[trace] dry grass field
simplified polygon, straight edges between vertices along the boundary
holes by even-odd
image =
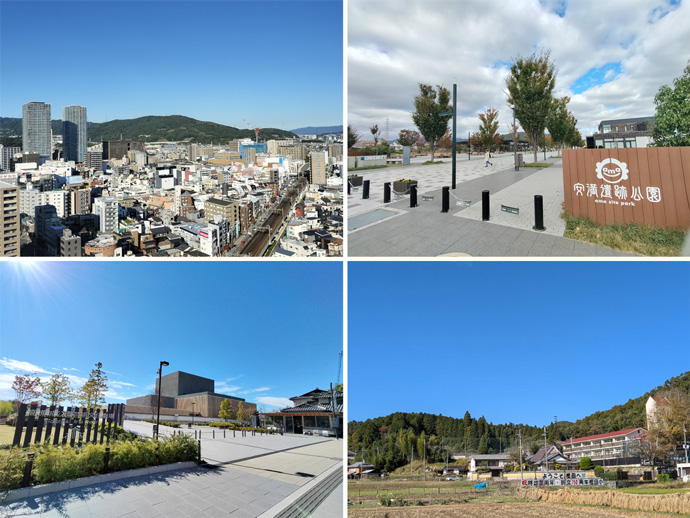
[[[618,518],[634,516],[636,518],[666,518],[670,516],[664,513],[632,512],[625,510],[555,504],[544,502],[502,503],[471,503],[452,505],[389,507],[381,507],[369,509],[349,509],[348,518],[484,518],[489,516],[493,518],[526,518],[530,517],[545,518]]]

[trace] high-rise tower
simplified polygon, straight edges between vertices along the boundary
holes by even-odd
[[[87,126],[86,107],[72,105],[72,106],[63,107],[62,112],[63,152],[63,158],[67,161],[74,161],[77,163],[84,163],[87,149]]]
[[[50,157],[52,153],[51,128],[51,105],[40,102],[30,102],[23,105],[22,116],[22,147],[24,152],[30,152],[39,153],[41,156]]]

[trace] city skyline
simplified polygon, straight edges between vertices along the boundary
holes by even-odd
[[[629,262],[503,261],[499,262],[353,262],[349,263],[348,312],[348,420],[362,421],[398,412],[440,414],[461,419],[466,412],[494,423],[521,423],[536,426],[549,425],[557,415],[559,421],[574,421],[638,397],[685,371],[690,355],[687,338],[690,333],[690,268],[687,262]],[[372,398],[370,394],[395,391],[395,398]]]
[[[593,134],[601,120],[655,116],[654,97],[662,85],[669,85],[682,74],[689,57],[682,52],[690,38],[690,2],[677,0],[649,0],[597,2],[589,0],[575,2],[563,0],[521,0],[517,2],[479,1],[458,2],[436,0],[423,3],[351,0],[348,5],[348,123],[358,129],[362,139],[372,138],[368,129],[377,123],[383,139],[396,140],[401,129],[416,129],[411,117],[414,96],[419,94],[419,83],[445,86],[451,93],[453,83],[457,83],[458,99],[457,131],[460,138],[477,131],[480,123],[477,114],[491,107],[499,111],[499,133],[506,134],[513,115],[507,102],[505,81],[514,58],[548,50],[557,70],[554,97],[570,96],[568,108],[578,120],[578,128],[584,136]]]
[[[3,72],[0,81],[0,113],[6,117],[21,117],[21,104],[37,99],[57,107],[76,105],[87,106],[90,121],[99,122],[153,115],[181,115],[244,129],[248,128],[243,119],[258,127],[295,128],[306,126],[324,126],[342,123],[343,92],[342,85],[342,1],[334,0],[321,2],[297,1],[275,2],[162,2],[156,1],[131,4],[132,9],[123,9],[121,2],[3,2],[0,8],[0,54]],[[61,39],[61,52],[81,62],[106,62],[115,67],[109,74],[80,74],[77,81],[37,81],[12,72],[31,62],[42,62],[40,58],[54,44],[52,28],[56,25],[80,26],[79,36]],[[31,39],[22,38],[20,26],[11,21],[32,15],[37,9],[42,13],[34,22]],[[41,71],[47,77],[69,77],[60,60],[44,62]],[[203,19],[203,30],[195,32],[180,25],[180,20]],[[104,38],[108,30],[124,28],[137,38]],[[302,61],[319,65],[305,71],[297,65]],[[280,23],[266,24],[268,15]],[[152,20],[162,31],[151,31]]]
[[[14,399],[11,387],[14,376],[34,372],[44,379],[59,371],[71,376],[73,388],[81,386],[98,361],[109,376],[107,402],[119,402],[153,392],[159,361],[170,362],[162,374],[182,371],[216,380],[215,392],[242,397],[267,409],[291,405],[288,399],[317,388],[327,389],[338,373],[342,340],[342,304],[319,304],[305,313],[300,304],[286,305],[271,293],[299,293],[301,301],[315,301],[324,296],[342,301],[342,265],[335,263],[227,263],[195,262],[115,263],[45,262],[24,260],[0,263],[0,326],[3,336],[0,345],[0,399]],[[180,289],[178,302],[166,292],[155,298],[156,291],[176,283]],[[307,338],[310,327],[316,325],[326,331],[314,339]]]

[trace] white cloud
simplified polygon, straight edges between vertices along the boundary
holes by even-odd
[[[131,387],[135,387],[136,385],[130,383],[119,381],[109,381],[108,383],[111,387],[116,388]]]
[[[452,0],[382,0],[378,1],[350,0],[348,7],[348,90],[349,122],[366,138],[372,125],[378,124],[384,138],[395,139],[400,129],[414,129],[411,113],[420,82],[452,88],[454,81],[458,86],[458,135],[479,129],[478,113],[489,106],[499,110],[500,131],[505,132],[512,118],[504,92],[509,63],[519,55],[525,56],[541,49],[549,49],[557,70],[556,96],[569,95],[572,99],[569,108],[578,120],[580,129],[593,129],[605,118],[654,115],[653,99],[659,88],[681,75],[688,58],[686,50],[690,35],[690,1],[673,7],[665,0],[611,0],[606,2],[572,1],[567,4],[562,19],[553,10],[561,11],[563,1],[520,0],[508,3],[495,0],[456,2]],[[621,62],[621,73],[607,76],[609,82],[573,96],[570,86],[590,69],[615,62]],[[612,106],[620,106],[619,112],[608,110]],[[387,118],[389,131],[385,136]]]
[[[256,399],[257,403],[263,405],[280,408],[293,407],[294,403],[288,398],[278,397],[262,396],[257,398]]]
[[[215,388],[216,392],[221,393],[226,393],[231,395],[238,392],[241,388],[241,387],[234,385],[227,385],[226,383],[222,382],[217,384],[216,383]]]
[[[51,372],[28,362],[19,360],[10,359],[3,357],[0,361],[0,366],[1,366],[9,370],[14,371],[25,373],[40,373],[53,374]]]

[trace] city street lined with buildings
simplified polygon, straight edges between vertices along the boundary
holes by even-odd
[[[290,138],[259,140],[260,130],[256,128],[256,138],[235,139],[223,144],[190,143],[190,139],[174,142],[150,142],[143,140],[106,140],[88,143],[86,107],[70,106],[63,108],[63,135],[51,134],[51,104],[31,101],[23,106],[22,147],[1,147],[0,187],[4,227],[3,256],[115,257],[126,256],[171,257],[262,256],[266,252],[280,256],[319,257],[343,255],[343,208],[341,171],[343,158],[342,131],[302,136],[282,131]]]

